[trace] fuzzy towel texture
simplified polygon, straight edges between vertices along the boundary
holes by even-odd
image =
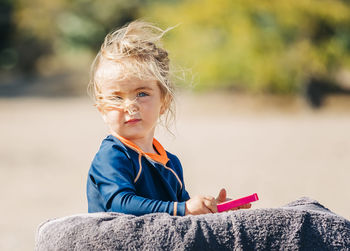
[[[302,198],[281,208],[244,210],[234,211],[217,214],[211,214],[196,216],[175,217],[162,213],[151,214],[138,217],[130,215],[115,213],[100,213],[75,215],[57,219],[50,220],[41,224],[38,230],[36,242],[36,250],[157,250],[350,250],[350,221],[335,214],[315,201],[308,198]]]

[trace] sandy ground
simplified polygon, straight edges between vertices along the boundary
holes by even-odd
[[[187,188],[191,195],[200,194],[216,195],[221,187],[226,187],[231,197],[238,197],[257,192],[261,199],[254,204],[254,208],[269,207],[278,207],[303,196],[314,198],[338,214],[350,219],[349,185],[350,169],[350,132],[349,100],[330,99],[325,109],[318,112],[311,111],[299,100],[290,100],[270,98],[254,99],[244,97],[209,95],[203,96],[183,95],[178,99],[178,115],[177,126],[174,130],[175,138],[162,129],[157,134],[159,139],[168,150],[178,155],[183,164]],[[36,230],[40,223],[51,218],[86,212],[85,185],[87,172],[91,161],[106,133],[105,126],[89,100],[83,98],[55,99],[27,98],[0,99],[0,164],[1,176],[0,189],[1,193],[0,250],[33,250]]]

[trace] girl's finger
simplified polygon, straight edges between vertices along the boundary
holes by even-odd
[[[212,213],[216,213],[217,211],[217,206],[216,202],[214,198],[210,198],[212,199],[206,199],[204,200],[204,204],[211,212]]]
[[[251,203],[250,203],[237,207],[237,209],[247,209],[251,208]]]
[[[243,205],[239,208],[246,209],[251,208],[251,203],[249,203],[247,204]]]
[[[232,208],[231,211],[233,211],[241,209],[247,209],[251,208],[251,203],[249,203],[238,207]]]
[[[213,201],[216,199],[214,197],[210,196],[205,196],[204,199],[206,200]]]
[[[215,199],[220,203],[227,201],[226,196],[226,189],[222,188],[219,193],[218,197]]]

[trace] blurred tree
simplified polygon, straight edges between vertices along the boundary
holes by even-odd
[[[165,27],[183,24],[166,36],[167,46],[170,50],[172,59],[184,67],[192,68],[192,72],[200,77],[196,84],[197,89],[215,88],[236,89],[253,92],[286,93],[294,93],[298,91],[314,77],[332,82],[339,75],[346,76],[350,68],[350,1],[332,0],[297,0],[293,1],[281,0],[262,1],[244,0],[185,0],[181,1],[169,0],[165,1],[153,0],[74,0],[55,0],[51,1],[39,0],[1,0],[0,5],[0,30],[1,34],[0,51],[0,73],[24,73],[32,75],[38,73],[44,76],[52,75],[58,72],[77,72],[82,70],[84,74],[106,33],[112,29],[140,17],[160,23]]]
[[[191,67],[200,77],[197,89],[210,88],[238,89],[254,92],[285,93],[294,93],[303,88],[303,84],[314,76],[323,79],[334,79],[338,72],[350,69],[350,6],[349,1],[334,0],[298,0],[292,1],[280,0],[264,1],[242,0],[186,0],[182,1],[161,3],[159,0],[142,15],[150,15],[165,26],[173,26],[181,22],[179,27],[168,35],[167,45],[173,58],[178,64]]]
[[[0,33],[1,37],[0,42],[0,68],[3,69],[11,69],[16,63],[17,59],[16,55],[11,47],[11,42],[10,44],[11,36],[11,32],[13,28],[12,17],[13,5],[12,1],[8,0],[4,0],[0,2]]]
[[[44,75],[64,70],[75,70],[89,64],[92,56],[97,50],[107,32],[116,27],[124,25],[125,23],[138,17],[138,11],[143,2],[140,0],[131,0],[127,1],[119,0],[102,0],[98,1],[90,0],[78,0],[74,1],[66,0],[56,0],[52,1],[38,0],[33,0],[29,1],[23,0],[2,0],[0,4],[0,12],[1,16],[0,21],[1,36],[0,51],[0,71],[5,72],[14,71],[27,74],[34,74],[38,72]]]

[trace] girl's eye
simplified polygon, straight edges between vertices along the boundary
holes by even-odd
[[[144,97],[149,96],[149,94],[145,92],[139,92],[137,95],[137,97]]]
[[[123,98],[122,97],[113,95],[114,96],[110,96],[106,99],[112,102],[114,102],[119,103],[123,101]]]
[[[112,98],[110,99],[117,101],[119,101],[123,99],[122,97],[118,96],[112,96]]]

